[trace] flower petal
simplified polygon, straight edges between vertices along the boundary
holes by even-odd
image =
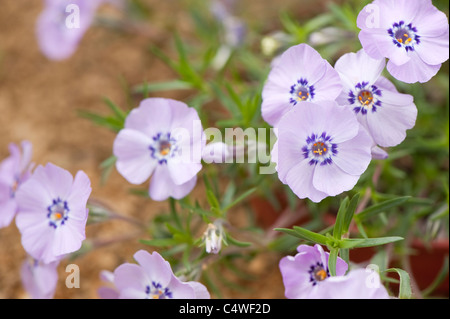
[[[335,65],[336,70],[346,84],[347,88],[354,89],[355,85],[364,81],[370,84],[374,84],[381,74],[385,67],[386,63],[384,58],[376,59],[371,58],[365,51],[361,49],[356,53],[348,53],[339,58]]]
[[[141,291],[145,296],[145,290],[150,281],[142,267],[138,265],[129,263],[125,263],[116,268],[114,272],[114,283],[121,295],[124,290],[128,289],[132,289],[137,291]]]
[[[156,251],[151,254],[144,250],[140,250],[134,254],[134,258],[140,265],[150,281],[154,281],[159,283],[163,286],[167,286],[171,280],[173,273],[170,264]]]
[[[405,101],[410,101],[408,95],[384,91],[383,92],[383,99],[382,106],[378,108],[376,112],[368,113],[367,116],[367,123],[369,131],[375,142],[377,144],[383,147],[387,147],[396,146],[404,140],[406,136],[406,131],[414,127],[417,115],[417,109],[414,103],[410,103],[405,105],[394,105],[383,101],[385,100],[394,103],[394,102],[399,103],[402,99]]]
[[[345,172],[336,165],[337,164],[331,163],[333,164],[321,165],[316,165],[314,171],[313,180],[313,184],[314,188],[324,193],[328,194],[328,196],[335,196],[345,191],[351,190],[356,184],[359,178],[359,175],[351,175]]]
[[[128,129],[124,129],[119,132],[114,142],[113,149],[114,154],[117,158],[116,167],[120,174],[129,182],[133,184],[141,184],[151,176],[157,164],[157,161],[151,157],[151,153],[149,148],[152,143],[150,139],[139,131]]]
[[[139,131],[148,137],[151,138],[159,133],[169,133],[173,117],[172,108],[167,98],[148,98],[141,101],[139,107],[132,110],[127,117],[125,123],[125,129],[131,129]]]
[[[149,194],[152,199],[156,201],[161,201],[165,200],[170,197],[172,197],[176,199],[180,199],[184,197],[192,191],[196,184],[197,178],[197,174],[190,180],[185,183],[180,185],[176,185],[173,180],[166,165],[160,165],[156,168],[150,183]]]
[[[361,175],[367,168],[370,163],[371,159],[371,150],[373,142],[371,138],[364,128],[360,127],[360,129],[358,133],[353,139],[343,142],[338,145],[338,152],[333,158],[333,162],[341,169],[345,172],[351,175]]]
[[[76,218],[80,220],[86,220],[87,216],[86,212],[86,208],[87,202],[92,191],[91,184],[89,177],[82,171],[78,171],[75,177],[70,194],[67,199],[69,205],[71,210],[71,214],[71,218]]]
[[[381,59],[385,57],[389,59],[391,63],[399,66],[409,62],[411,58],[403,47],[398,47],[394,44],[392,39],[385,29],[374,29],[370,31],[362,30],[359,34],[359,39],[362,45],[364,50],[368,55],[374,59]]]
[[[319,202],[323,199],[329,195],[316,189],[313,185],[313,180],[314,166],[310,165],[308,161],[302,161],[287,172],[286,178],[286,182],[294,193],[301,199],[308,198],[314,202]]]
[[[440,36],[436,37],[421,37],[421,42],[417,45],[415,47],[416,52],[425,63],[431,65],[437,65],[443,63],[449,59],[449,30],[447,26],[447,31]]]
[[[435,76],[441,67],[441,64],[434,65],[430,65],[426,63],[418,56],[417,52],[414,51],[409,53],[410,59],[406,64],[398,65],[390,61],[387,64],[387,69],[392,76],[401,81],[407,83],[412,83],[419,82],[423,83],[427,82],[434,76]]]

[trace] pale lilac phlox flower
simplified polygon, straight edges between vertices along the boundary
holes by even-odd
[[[331,276],[328,266],[329,257],[329,253],[324,251],[320,245],[316,244],[315,246],[301,245],[297,248],[298,253],[294,256],[283,257],[280,261],[279,266],[285,288],[285,294],[287,298],[292,299],[387,299],[389,296],[385,287],[381,284],[379,275],[375,271],[362,269],[351,270],[346,274],[348,267],[347,263],[338,256],[336,263],[336,276]]]
[[[433,5],[431,0],[375,0],[364,8],[358,15],[357,24],[360,29],[359,38],[364,49],[368,55],[375,59],[388,58],[387,70],[397,79],[406,83],[427,82],[439,71],[441,64],[449,59],[449,26],[447,16]]]
[[[16,144],[12,143],[9,146],[10,156],[3,160],[0,164],[0,228],[8,226],[14,218],[17,212],[17,208],[16,193],[18,189],[30,176],[33,165],[31,163],[32,151],[32,147],[31,143],[27,141],[23,141],[21,144],[21,149]]]
[[[119,266],[114,272],[114,282],[116,287],[119,292],[119,298],[124,299],[209,299],[210,296],[205,286],[197,282],[183,282],[173,274],[170,264],[156,251],[151,254],[143,250],[141,250],[135,253],[134,258],[138,264],[125,263]]]
[[[100,272],[100,279],[108,286],[103,286],[98,289],[98,294],[101,299],[118,299],[119,297],[119,293],[115,287],[114,282],[114,273],[104,270]]]
[[[303,102],[313,102],[327,100],[335,100],[340,93],[342,89],[341,81],[338,74],[328,62],[321,57],[319,53],[307,44],[299,44],[288,49],[279,57],[273,66],[269,74],[262,93],[262,116],[266,122],[273,126],[277,126],[280,119],[290,110]]]
[[[390,299],[389,293],[381,282],[379,274],[375,271],[370,269],[364,269],[360,268],[351,270],[344,276],[335,276],[328,278],[320,290],[310,297],[317,299]]]
[[[138,108],[133,109],[126,119],[124,128],[118,133],[113,146],[113,153],[117,158],[116,167],[119,173],[128,181],[133,184],[142,184],[152,175],[149,190],[149,195],[154,200],[161,201],[171,197],[178,199],[185,197],[195,186],[197,178],[197,174],[202,168],[201,159],[206,140],[197,111],[183,103],[175,100],[160,98],[149,98],[142,101]]]
[[[323,284],[329,279],[331,275],[328,267],[329,253],[324,251],[320,245],[316,244],[315,246],[301,245],[297,248],[298,253],[294,256],[289,256],[283,257],[280,261],[279,266],[285,288],[285,296],[290,299],[295,299],[312,298],[320,293]],[[344,276],[348,268],[347,263],[338,256],[336,264],[336,276]]]
[[[85,33],[91,25],[98,7],[105,0],[45,0],[45,7],[37,21],[36,31],[39,46],[43,54],[48,58],[52,60],[61,60],[69,58],[76,50]]]
[[[367,168],[371,160],[371,151],[373,144],[373,140],[357,120],[355,115],[351,109],[337,105],[334,101],[309,102],[305,101],[287,113],[280,121],[278,127],[277,140],[272,151],[272,160],[277,164],[276,169],[280,180],[289,186],[299,198],[308,198],[317,203],[328,196],[335,196],[354,187],[360,176]]]
[[[29,256],[28,256],[26,260],[23,262],[20,273],[23,286],[32,299],[50,299],[54,297],[56,289],[58,278],[57,268],[59,264],[59,261],[57,261],[45,264]]]
[[[345,54],[336,62],[335,67],[341,77],[344,88],[337,100],[340,105],[345,105],[354,111],[359,121],[367,130],[373,138],[375,143],[381,146],[386,147],[396,146],[404,140],[406,136],[406,131],[414,127],[417,115],[417,109],[411,95],[399,93],[391,82],[381,75],[385,65],[385,59],[372,59],[363,49],[355,53],[349,53]]]
[[[88,216],[87,201],[91,192],[90,180],[84,172],[79,171],[74,178],[68,171],[49,163],[45,167],[38,166],[31,177],[19,188],[16,195],[19,211],[16,217],[16,224],[22,236],[22,244],[27,253],[37,260],[48,263],[58,260],[70,253],[77,251],[85,238],[85,228]]]

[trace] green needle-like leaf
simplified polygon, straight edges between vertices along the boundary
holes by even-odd
[[[365,238],[357,239],[342,239],[340,242],[339,247],[343,249],[359,248],[368,247],[378,246],[402,240],[404,239],[402,237],[394,236],[390,236],[392,237],[371,238],[363,239]]]
[[[410,277],[408,273],[404,270],[397,268],[391,268],[386,270],[386,272],[395,272],[399,275],[400,279],[399,295],[399,299],[411,299],[412,295],[412,291],[410,281]]]
[[[405,202],[411,198],[411,196],[403,196],[405,197],[400,197],[385,201],[375,205],[369,207],[358,214],[354,216],[355,220],[357,221],[361,221],[380,213],[384,212],[389,209],[400,205]]]
[[[326,245],[329,240],[326,236],[319,234],[297,226],[294,226],[294,229],[276,228],[275,229],[276,231],[280,231],[285,233],[311,242],[316,243],[323,245]]]

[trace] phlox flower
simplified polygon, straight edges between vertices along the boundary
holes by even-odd
[[[154,200],[161,201],[171,197],[178,199],[185,197],[196,186],[197,174],[202,168],[201,159],[206,140],[197,111],[178,101],[164,98],[149,98],[142,101],[138,108],[133,109],[126,119],[124,128],[118,133],[113,146],[113,153],[117,158],[116,167],[119,173],[129,182],[133,184],[142,184],[152,175],[149,190],[149,195]]]
[[[138,264],[125,263],[119,266],[114,272],[114,283],[119,293],[119,299],[209,299],[210,295],[205,286],[197,282],[183,282],[173,274],[170,264],[156,251],[151,254],[143,250],[141,250],[135,253],[134,258]]]
[[[280,261],[279,266],[285,288],[285,294],[288,299],[387,299],[389,296],[385,288],[380,281],[379,275],[374,271],[362,269],[351,270],[346,274],[348,267],[347,263],[338,256],[336,266],[336,276],[330,276],[328,265],[329,253],[325,252],[321,246],[316,244],[314,247],[306,245],[300,245],[297,249],[298,253],[294,256],[283,257]]]
[[[114,273],[104,270],[100,272],[100,279],[108,286],[103,286],[98,289],[98,294],[101,299],[118,299],[119,297],[119,293],[115,287],[114,284]]]
[[[298,253],[294,256],[289,256],[283,257],[280,261],[279,266],[285,288],[285,296],[290,299],[315,298],[321,294],[322,287],[330,277],[328,266],[329,253],[325,252],[321,246],[317,244],[315,246],[301,245],[297,247]],[[336,266],[336,276],[343,276],[347,272],[348,264],[338,256]]]
[[[313,102],[327,100],[334,100],[340,94],[342,87],[339,75],[327,61],[321,57],[319,53],[307,44],[299,44],[288,49],[281,55],[273,65],[263,89],[261,110],[263,119],[272,126],[276,126],[282,116],[295,106],[304,102]]]
[[[387,70],[397,79],[406,83],[427,82],[439,71],[441,64],[449,59],[449,27],[448,20],[445,14],[434,7],[431,0],[375,0],[360,12],[357,19],[357,24],[360,29],[359,38],[364,49],[368,55],[375,59],[388,58]]]
[[[38,166],[31,177],[19,188],[16,195],[19,211],[16,217],[16,224],[22,236],[22,245],[29,255],[38,260],[47,263],[59,260],[67,254],[77,251],[85,238],[85,228],[88,216],[87,201],[91,192],[90,180],[84,172],[79,171],[74,178],[69,172],[48,162],[45,167]]]
[[[363,49],[355,53],[348,53],[344,55],[336,62],[335,67],[341,77],[344,87],[342,92],[336,101],[341,105],[346,105],[353,110],[357,117],[359,122],[364,126],[373,138],[375,143],[384,147],[389,147],[397,145],[405,139],[407,130],[414,127],[417,115],[417,109],[413,101],[413,97],[408,94],[402,94],[398,92],[393,84],[381,74],[385,66],[385,59],[376,60],[367,55]]]
[[[0,164],[0,228],[8,226],[14,218],[17,212],[17,208],[16,193],[21,184],[25,182],[30,177],[32,166],[31,161],[32,151],[32,147],[31,143],[27,141],[23,141],[21,144],[21,149],[16,144],[12,143],[9,146],[10,156],[3,160]]]
[[[48,58],[52,60],[61,60],[69,58],[76,50],[85,33],[89,28],[94,18],[97,9],[104,0],[46,0],[44,9],[38,19],[36,29],[37,37],[39,46],[43,54]]]
[[[272,150],[272,161],[277,163],[276,169],[280,180],[289,186],[299,198],[308,198],[315,202],[319,202],[326,197],[335,196],[354,187],[360,176],[367,168],[371,160],[371,152],[373,141],[367,132],[358,122],[351,109],[339,106],[333,101],[323,101],[321,102],[304,102],[287,113],[279,122],[277,135],[278,139]]]
[[[59,265],[59,261],[55,261],[47,264],[45,264],[31,257],[29,257],[23,262],[20,273],[23,286],[32,299],[52,299],[55,293],[58,279],[57,266]]]

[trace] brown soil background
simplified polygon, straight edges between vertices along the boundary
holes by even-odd
[[[148,81],[162,81],[176,78],[171,70],[148,52],[148,44],[156,41],[163,51],[170,52],[173,44],[169,29],[176,27],[179,33],[192,36],[193,25],[187,12],[188,1],[146,1],[151,9],[151,21],[144,25],[145,35],[132,33],[122,33],[109,29],[94,26],[87,32],[75,54],[67,60],[59,62],[48,61],[40,52],[35,37],[35,22],[42,8],[43,1],[15,0],[2,0],[0,12],[0,160],[8,156],[8,143],[29,140],[33,145],[33,160],[37,165],[51,162],[68,170],[73,174],[82,169],[90,176],[93,189],[92,196],[103,201],[125,215],[133,217],[148,223],[154,214],[166,207],[167,203],[158,203],[129,194],[130,185],[114,170],[106,185],[100,186],[100,163],[111,155],[115,134],[93,124],[77,115],[79,109],[94,111],[99,113],[107,111],[101,97],[107,97],[119,105],[128,104],[122,81],[132,85]],[[98,273],[104,269],[112,271],[123,262],[131,262],[133,253],[141,248],[151,249],[138,243],[138,236],[134,238],[100,248],[79,258],[74,262],[80,267],[81,285],[79,289],[68,289],[64,284],[67,274],[64,270],[69,261],[63,261],[58,268],[60,276],[55,298],[98,298],[97,290],[101,285]],[[22,286],[19,272],[25,253],[20,243],[20,235],[14,223],[0,231],[0,298],[29,298]],[[305,17],[323,11],[324,7],[317,1],[284,0],[280,1],[240,1],[240,15],[251,18],[268,30],[279,26],[279,11],[286,8],[296,16]],[[255,281],[247,292],[239,293],[224,288],[223,298],[284,298],[284,290],[278,268],[279,256],[268,253],[257,258],[248,265],[248,271],[265,279]],[[137,228],[116,220],[101,224],[89,225],[86,230],[88,239],[109,240],[116,237],[136,235]],[[168,92],[164,96],[182,100],[178,93]],[[103,7],[101,12],[116,12],[113,8]],[[202,191],[197,189],[194,195],[202,199]]]

